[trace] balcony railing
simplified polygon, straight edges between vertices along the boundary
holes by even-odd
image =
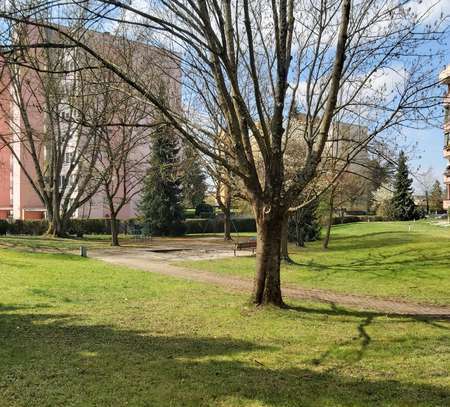
[[[444,146],[443,152],[444,158],[450,158],[450,146],[446,146],[445,148]]]

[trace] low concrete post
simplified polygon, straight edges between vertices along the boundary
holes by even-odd
[[[80,255],[81,257],[85,257],[86,259],[87,255],[87,248],[83,246],[80,246]]]

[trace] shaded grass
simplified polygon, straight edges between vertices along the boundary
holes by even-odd
[[[67,255],[22,253],[0,250],[0,406],[123,406],[381,406],[447,406],[450,402],[450,383],[448,375],[450,360],[450,325],[448,321],[385,317],[376,313],[358,312],[320,304],[296,303],[288,310],[268,309],[260,310],[244,306],[245,297],[204,285],[116,267],[92,260]]]
[[[323,250],[320,242],[310,243],[303,249],[290,245],[291,255],[296,264],[282,266],[282,278],[284,282],[300,285],[304,287],[329,289],[341,292],[372,295],[384,297],[394,297],[439,304],[450,304],[450,230],[423,222],[409,223],[397,222],[375,223],[359,223],[335,226],[332,231],[332,239],[328,250]],[[224,273],[252,278],[255,266],[255,257],[240,257],[218,260],[179,262],[183,266],[220,273]]]

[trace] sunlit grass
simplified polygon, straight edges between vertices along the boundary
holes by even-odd
[[[389,318],[378,314],[353,311],[314,303],[294,303],[291,310],[259,309],[245,306],[247,296],[227,293],[214,287],[108,265],[97,261],[61,254],[23,253],[0,249],[0,406],[26,406],[282,406],[446,406],[450,404],[450,385],[448,373],[450,362],[450,324],[444,321],[407,318]]]
[[[290,247],[292,259],[297,263],[293,265],[282,265],[282,280],[287,283],[300,285],[305,287],[331,289],[336,291],[390,297],[404,298],[433,303],[450,304],[450,229],[431,225],[424,221],[416,222],[357,223],[337,226],[333,228],[329,250],[323,250],[320,242],[309,243],[306,248]],[[182,265],[197,269],[252,278],[256,262],[254,257],[239,257],[229,259],[181,262]]]

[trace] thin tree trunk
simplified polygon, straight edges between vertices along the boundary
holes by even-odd
[[[120,246],[119,239],[118,234],[119,236],[118,220],[117,222],[116,216],[111,213],[111,219],[110,217],[111,227],[111,245],[114,246]]]
[[[281,261],[286,262],[284,263],[292,264],[293,262],[289,255],[288,246],[288,226],[289,216],[287,215],[283,221],[281,236]]]
[[[224,216],[224,240],[227,241],[232,240],[231,233],[231,212],[232,198],[231,189],[229,185],[223,182],[223,186],[221,189],[220,183],[216,191],[216,200]]]
[[[327,223],[327,227],[325,237],[323,241],[323,249],[328,249],[330,239],[331,235],[331,231],[333,218],[334,195],[333,190],[330,195],[329,206],[329,210]]]
[[[283,215],[265,214],[262,209],[256,216],[257,230],[256,271],[254,286],[253,301],[256,305],[270,304],[281,307],[284,306],[281,292],[280,277],[281,234],[283,225]]]

